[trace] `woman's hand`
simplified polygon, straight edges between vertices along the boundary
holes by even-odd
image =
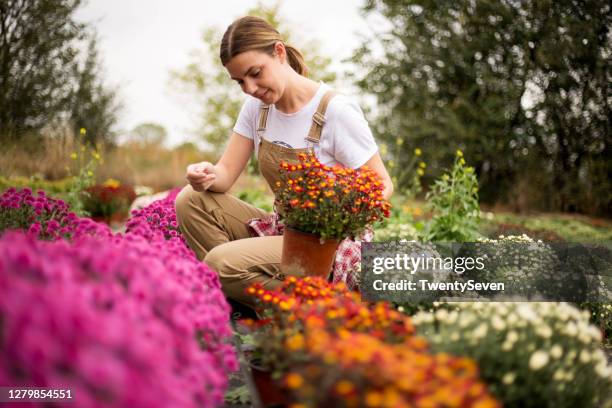
[[[209,162],[199,162],[201,163],[190,164],[186,170],[186,179],[195,191],[206,191],[214,184],[216,177],[215,166]]]

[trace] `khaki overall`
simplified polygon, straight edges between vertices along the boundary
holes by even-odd
[[[195,252],[198,259],[202,260],[218,273],[223,290],[226,296],[249,306],[254,306],[254,299],[245,293],[246,288],[255,283],[260,283],[266,288],[271,289],[281,285],[280,263],[282,250],[282,236],[252,237],[246,222],[254,218],[263,218],[269,215],[265,212],[228,194],[209,191],[197,192],[188,184],[177,196],[175,205],[179,226],[190,248]],[[310,148],[292,149],[269,142],[263,136],[266,126],[269,106],[263,105],[260,110],[258,129],[258,152],[259,170],[273,191],[277,191],[276,182],[280,180],[279,166],[282,161],[298,162],[298,154],[308,152]],[[311,145],[319,142],[324,121],[324,116],[329,102],[334,95],[333,91],[328,91],[321,100],[313,117],[313,121],[306,140]]]

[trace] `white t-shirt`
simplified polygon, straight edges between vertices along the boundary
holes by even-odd
[[[319,144],[315,146],[315,152],[321,163],[331,166],[338,163],[348,167],[357,168],[362,166],[376,153],[378,149],[360,106],[343,95],[336,95],[330,101],[325,115],[325,119]],[[321,99],[330,87],[322,82],[314,97],[303,107],[295,113],[287,114],[276,109],[274,105],[270,106],[266,127],[263,137],[268,141],[295,149],[307,147],[306,137],[312,124],[312,118]],[[259,143],[257,131],[261,101],[249,95],[241,110],[233,131],[238,134],[254,141],[256,155]]]

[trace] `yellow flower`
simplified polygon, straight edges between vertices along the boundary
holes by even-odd
[[[420,168],[425,169],[426,167],[426,163],[424,162],[420,162],[419,165]]]
[[[98,152],[97,151],[93,151],[92,153],[92,157],[96,160],[100,160],[101,157],[100,156]]]
[[[399,146],[403,145],[404,140],[402,139],[404,138],[398,137],[396,139],[396,145]]]
[[[70,158],[73,160],[76,160],[77,158],[77,154],[73,152],[73,153],[70,154]]]
[[[80,132],[79,130],[80,135],[84,136],[85,134],[86,136],[86,132],[87,132],[85,128],[80,128]]]
[[[371,391],[366,394],[365,398],[366,406],[371,407],[377,407],[381,405],[383,401],[383,399],[382,395],[378,392],[374,391]]]
[[[421,156],[422,152],[423,151],[419,148],[415,148],[414,153],[417,156]]]
[[[424,170],[422,168],[418,168],[420,169],[417,169],[417,173],[419,176],[423,176],[424,174]]]
[[[463,153],[462,151],[458,149],[456,152],[457,157],[463,157]]]
[[[335,387],[337,392],[342,395],[347,394],[353,391],[354,390],[354,386],[353,385],[350,381],[346,380],[342,380],[337,383],[336,387]]]
[[[461,165],[465,165],[466,163],[464,159],[462,157],[459,162]]]
[[[91,177],[93,176],[93,172],[90,170],[88,170],[87,173],[88,176]]]
[[[303,384],[303,380],[302,376],[296,373],[289,373],[286,377],[285,381],[286,381],[287,386],[292,389],[294,389],[298,388]]]
[[[122,184],[119,181],[112,178],[108,178],[103,184],[104,187],[117,188]]]
[[[393,160],[390,160],[388,163],[389,167],[392,168],[396,165],[395,164]]]
[[[304,339],[302,335],[300,334],[295,334],[287,339],[286,345],[289,350],[293,350],[293,351],[301,349],[304,347]]]
[[[382,156],[384,156],[388,153],[388,149],[386,144],[382,143],[380,147],[380,152]]]

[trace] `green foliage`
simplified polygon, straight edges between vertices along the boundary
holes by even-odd
[[[586,302],[578,305],[581,309],[589,311],[591,323],[599,327],[604,338],[605,345],[608,347],[612,347],[612,303],[602,303]]]
[[[364,69],[357,77],[357,84],[363,91],[376,96],[378,115],[372,126],[376,137],[392,145],[398,137],[406,140],[402,147],[400,168],[412,159],[411,152],[415,147],[421,147],[433,174],[439,173],[451,162],[453,149],[460,148],[471,157],[481,184],[481,196],[485,202],[507,201],[542,210],[576,211],[597,214],[609,214],[612,200],[610,138],[612,105],[609,97],[612,9],[606,0],[545,2],[535,0],[484,2],[465,0],[446,2],[427,0],[368,0],[364,7],[365,15],[388,21],[354,53],[353,61]]]
[[[52,196],[60,197],[65,193],[69,191],[74,179],[70,177],[58,180],[45,180],[39,177],[34,176],[30,177],[8,177],[0,176],[0,193],[11,187],[15,187],[17,189],[21,189],[28,186],[33,191],[42,190]]]
[[[506,213],[494,214],[493,223],[509,223],[521,225],[533,230],[551,231],[557,234],[567,241],[572,242],[605,242],[612,243],[612,226],[610,223],[595,219],[590,219],[586,217],[573,217],[569,215],[546,215],[528,216]]]
[[[230,388],[226,393],[224,398],[226,403],[231,404],[251,404],[251,397],[247,386],[243,384],[239,386]]]
[[[74,213],[81,217],[91,215],[85,208],[85,201],[90,197],[87,189],[95,184],[95,171],[101,158],[97,150],[92,148],[88,145],[86,137],[87,133],[86,129],[82,128],[79,132],[80,137],[77,140],[77,146],[81,147],[70,155],[73,162],[70,171],[72,175],[72,182],[64,197],[64,199]]]
[[[427,226],[425,234],[426,240],[437,242],[470,242],[479,237],[478,226],[480,211],[478,200],[478,181],[473,168],[465,165],[465,160],[461,151],[457,151],[455,162],[450,172],[443,174],[441,178],[435,181],[427,195],[428,207],[434,214]]]
[[[244,96],[238,85],[233,81],[221,63],[219,56],[220,42],[225,28],[212,27],[205,29],[202,35],[202,48],[191,52],[191,61],[185,68],[171,73],[171,81],[173,88],[181,95],[188,95],[197,107],[198,127],[194,132],[210,145],[211,149],[217,154],[221,153],[226,142],[244,101]],[[319,45],[315,40],[295,45],[303,54],[310,71],[309,76],[315,80],[321,80],[331,83],[335,80],[335,75],[329,69],[331,58],[320,56],[318,51]],[[280,2],[269,7],[260,2],[255,8],[248,10],[245,14],[258,16],[265,19],[278,29],[284,36],[284,40],[294,46],[291,27],[280,15]]]
[[[238,192],[237,197],[241,200],[247,202],[255,207],[265,211],[271,213],[273,210],[272,206],[273,198],[263,190],[257,189],[246,189]]]
[[[89,34],[86,25],[75,20],[75,13],[82,4],[81,0],[5,0],[0,3],[0,123],[0,137],[6,140],[20,140],[27,136],[55,126],[70,126],[76,132],[83,126],[91,130],[89,136],[93,142],[111,140],[110,128],[115,122],[116,106],[114,92],[106,89],[101,83],[95,37]],[[83,56],[80,50],[89,37],[89,46]]]

